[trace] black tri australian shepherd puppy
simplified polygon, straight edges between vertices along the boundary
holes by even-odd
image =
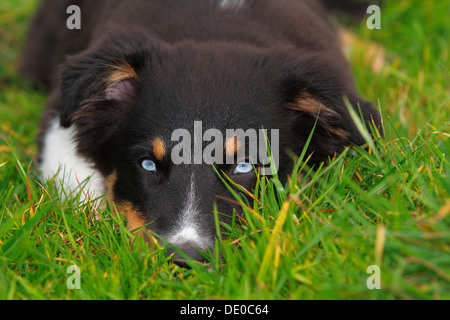
[[[223,222],[229,222],[236,205],[222,179],[225,175],[251,192],[256,182],[256,171],[268,165],[250,152],[252,145],[262,146],[261,137],[266,137],[277,157],[275,168],[280,179],[284,181],[294,166],[290,153],[300,154],[313,128],[314,133],[307,152],[312,155],[310,165],[325,161],[351,144],[361,145],[365,142],[350,117],[344,96],[368,125],[380,126],[380,117],[374,108],[357,93],[349,67],[343,55],[335,26],[327,19],[327,12],[316,0],[44,0],[32,24],[22,59],[21,70],[24,75],[39,80],[52,91],[42,119],[39,137],[39,166],[44,179],[55,179],[66,192],[81,190],[84,198],[94,199],[105,194],[126,216],[130,230],[144,227],[158,235],[161,242],[169,244],[193,259],[204,260],[200,252],[214,247],[216,233],[213,209],[215,203]],[[71,5],[79,7],[79,27],[69,28],[71,15]],[[259,141],[251,140],[250,130],[255,130]]]

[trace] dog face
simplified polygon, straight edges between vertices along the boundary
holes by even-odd
[[[363,116],[368,121],[377,116],[371,107],[356,94],[346,69],[323,56],[280,48],[276,50],[260,49],[241,44],[213,43],[203,44],[186,42],[170,45],[143,40],[130,43],[129,39],[115,39],[115,42],[104,42],[90,50],[69,58],[61,70],[62,106],[60,116],[62,126],[75,128],[78,153],[90,160],[106,179],[108,196],[126,213],[130,230],[144,226],[159,235],[162,241],[174,245],[195,259],[202,260],[202,256],[196,249],[207,250],[213,246],[216,235],[213,208],[215,202],[222,221],[230,223],[234,210],[239,214],[240,210],[231,199],[231,195],[221,178],[228,177],[251,193],[256,183],[256,173],[263,164],[249,161],[249,141],[225,136],[228,129],[256,129],[277,130],[279,143],[279,177],[283,182],[294,164],[287,152],[300,154],[311,131],[316,123],[315,133],[307,152],[312,153],[311,164],[326,160],[351,143],[361,144],[363,140],[350,120],[342,97],[347,96],[353,105],[360,105]],[[231,157],[234,161],[197,161],[189,155],[181,154],[189,163],[176,163],[174,156],[178,142],[173,133],[183,128],[193,139],[199,134],[194,131],[201,121],[201,136],[209,129],[215,129],[224,134],[220,144],[223,155],[214,158]],[[196,148],[193,141],[191,147],[204,151],[209,142],[202,139]],[[239,148],[244,148],[244,152],[238,154]]]

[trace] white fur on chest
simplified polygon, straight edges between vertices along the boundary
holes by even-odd
[[[76,146],[74,141],[75,133],[75,127],[65,128],[61,127],[59,123],[59,119],[55,118],[51,122],[45,134],[43,149],[40,154],[41,158],[40,168],[44,181],[54,179],[63,200],[66,194],[82,192],[80,196],[81,200],[95,199],[103,195],[105,191],[105,184],[103,176],[93,168],[93,164],[82,157],[76,151]]]

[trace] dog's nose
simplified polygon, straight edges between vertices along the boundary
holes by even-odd
[[[189,266],[187,263],[186,258],[190,258],[197,261],[202,262],[207,262],[206,258],[201,254],[201,250],[196,247],[193,243],[186,243],[177,246],[177,250],[174,249],[173,246],[169,245],[168,246],[166,251],[168,256],[173,254],[172,261],[179,266],[188,268]],[[183,254],[180,254],[179,251],[183,252]]]

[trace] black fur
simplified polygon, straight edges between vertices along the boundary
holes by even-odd
[[[219,9],[218,0],[122,0],[75,1],[45,0],[33,23],[23,57],[21,72],[46,84],[53,93],[43,118],[39,144],[40,148],[50,118],[58,114],[62,127],[76,126],[78,152],[95,163],[97,169],[106,177],[116,171],[117,179],[113,190],[115,202],[130,203],[146,222],[151,224],[150,228],[164,237],[173,229],[184,203],[192,176],[195,182],[203,236],[214,239],[213,202],[217,203],[219,211],[230,216],[234,204],[221,198],[231,196],[210,165],[173,165],[168,157],[156,161],[159,170],[157,174],[144,172],[138,162],[152,154],[150,140],[162,136],[169,150],[175,143],[170,143],[172,131],[180,127],[192,130],[194,121],[202,120],[204,130],[211,128],[224,129],[279,129],[281,156],[279,177],[284,180],[293,167],[287,152],[301,152],[319,114],[316,130],[308,152],[312,153],[311,165],[324,161],[352,143],[360,145],[364,143],[349,115],[343,100],[344,95],[355,106],[360,105],[364,121],[380,125],[380,116],[356,91],[348,65],[342,54],[337,34],[324,9],[316,1],[276,0],[247,0],[241,8]],[[106,99],[107,85],[105,81],[112,67],[128,64],[138,76],[132,80],[133,92],[125,99],[116,100]],[[80,5],[82,13],[82,30],[68,30],[66,26],[66,7],[71,4]],[[233,175],[233,165],[219,165],[218,168],[249,190],[255,186],[255,175]],[[301,101],[319,102],[325,107],[319,111],[298,106]],[[196,258],[202,259],[187,243],[182,249]]]

